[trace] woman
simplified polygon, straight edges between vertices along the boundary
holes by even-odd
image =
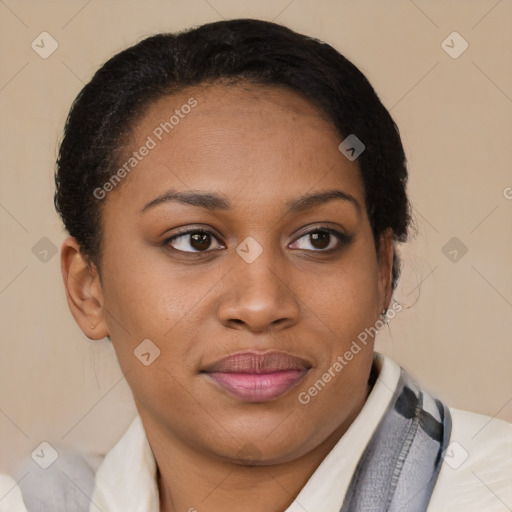
[[[205,25],[177,35],[163,34],[149,38],[111,58],[78,95],[68,118],[58,160],[55,204],[70,235],[61,246],[61,265],[69,307],[80,328],[90,339],[110,338],[139,412],[127,432],[102,462],[81,506],[103,511],[309,511],[498,511],[512,501],[512,425],[450,408],[427,393],[392,360],[373,352],[375,334],[402,306],[391,299],[400,271],[396,243],[405,241],[410,218],[406,190],[407,172],[402,144],[394,122],[361,72],[330,46],[272,23],[254,20],[233,20]],[[62,510],[68,510],[76,484],[60,490]]]

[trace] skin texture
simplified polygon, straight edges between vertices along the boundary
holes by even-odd
[[[364,202],[364,190],[357,163],[348,161],[337,148],[342,138],[313,105],[298,94],[282,88],[248,85],[228,86],[220,84],[192,88],[154,102],[134,127],[127,155],[140,147],[157,126],[193,96],[198,103],[104,200],[101,281],[94,265],[88,267],[74,238],[65,239],[61,252],[62,269],[70,311],[85,334],[93,340],[109,336],[131,389],[159,469],[158,481],[162,511],[281,511],[289,505],[362,408],[368,394],[368,379],[372,360],[373,340],[305,406],[298,401],[298,394],[313,385],[365,328],[374,325],[391,300],[392,233],[386,232],[376,250]],[[250,403],[233,397],[212,383],[200,369],[228,355],[247,350],[259,351],[280,350],[307,360],[313,367],[298,385],[273,401]],[[211,210],[170,201],[140,213],[143,205],[169,190],[221,193],[231,204],[231,210]],[[286,213],[286,203],[303,195],[333,189],[342,190],[358,203],[337,199],[325,201],[303,211]],[[135,348],[148,338],[162,351],[150,366],[144,366],[134,355]],[[177,232],[177,227],[206,228],[214,235],[199,243],[188,234],[164,247],[163,242]],[[250,235],[264,250],[251,264],[241,258],[235,249]],[[345,246],[332,235],[322,244],[303,232],[328,227],[353,237]],[[324,251],[340,246],[329,255]]]

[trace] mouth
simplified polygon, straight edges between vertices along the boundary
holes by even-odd
[[[241,352],[222,359],[202,370],[210,380],[222,390],[241,400],[249,402],[264,402],[273,400],[283,395],[297,385],[302,380],[312,367],[308,361],[284,352],[273,351],[264,353],[250,352]]]

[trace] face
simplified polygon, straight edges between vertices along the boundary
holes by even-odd
[[[134,128],[129,151],[119,168],[137,151],[129,173],[104,196],[101,282],[95,276],[90,287],[98,307],[89,306],[85,314],[73,313],[89,337],[109,335],[147,431],[210,456],[233,461],[245,458],[244,451],[250,446],[261,464],[291,461],[319,446],[341,425],[351,421],[365,401],[373,348],[372,339],[338,372],[332,368],[362,331],[373,325],[389,302],[392,240],[384,237],[377,252],[366,211],[363,185],[357,163],[349,161],[337,148],[342,138],[313,105],[295,93],[279,88],[216,85],[190,89],[178,95],[165,97],[153,104]],[[90,331],[91,316],[97,324],[96,331]],[[162,128],[173,114],[172,127]]]

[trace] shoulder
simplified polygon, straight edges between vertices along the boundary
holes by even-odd
[[[497,512],[509,510],[512,505],[512,424],[495,418],[466,411],[450,408],[452,419],[452,430],[449,444],[444,454],[444,459],[428,510],[430,512],[439,512],[455,510]]]

